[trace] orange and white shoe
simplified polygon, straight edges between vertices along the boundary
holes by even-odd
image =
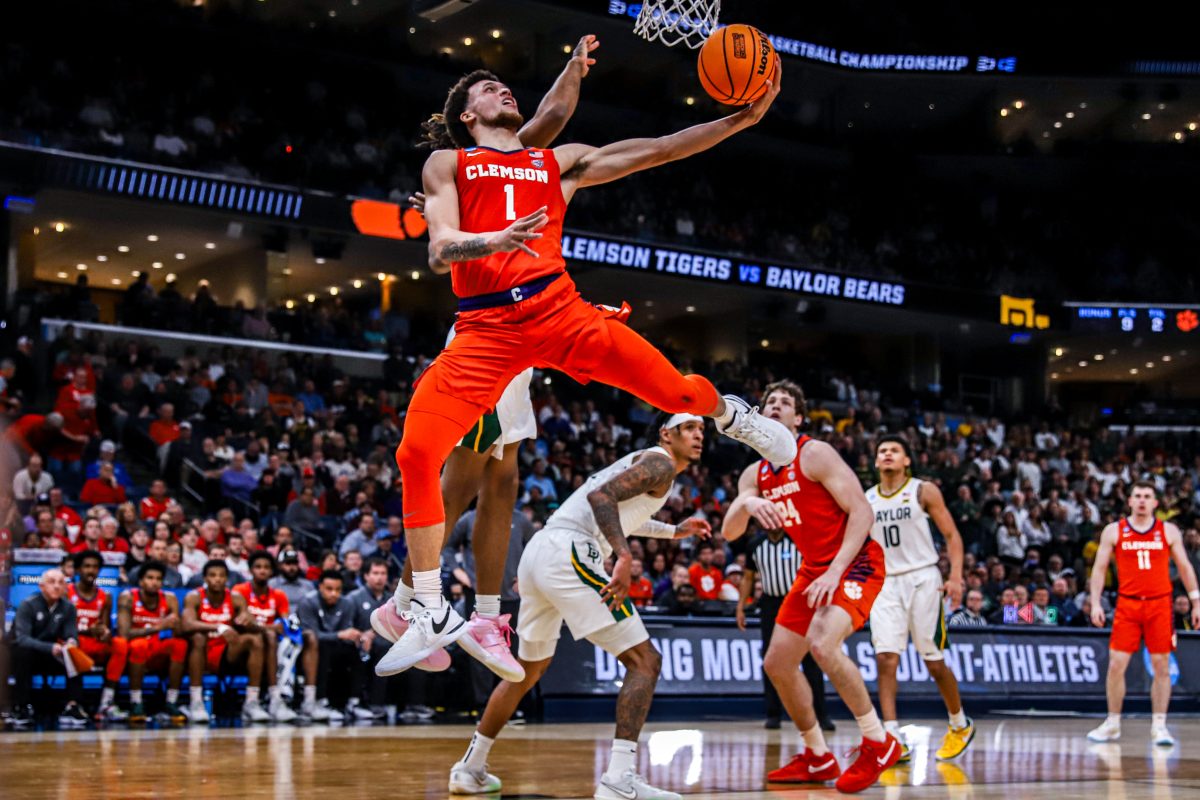
[[[401,638],[409,626],[408,621],[402,617],[396,608],[394,598],[390,598],[371,613],[370,618],[371,625],[376,634],[388,641],[393,643]],[[444,648],[438,648],[425,659],[415,664],[416,668],[430,672],[439,672],[448,669],[451,664],[451,658]]]
[[[850,753],[858,752],[856,759],[837,781],[836,788],[842,793],[855,793],[860,792],[875,784],[883,773],[899,761],[902,751],[902,744],[892,735],[888,733],[884,742],[875,742],[864,738],[860,746]]]
[[[789,763],[768,773],[767,780],[772,783],[822,783],[837,779],[842,773],[836,758],[831,751],[819,756],[812,753],[811,749],[806,748],[803,752],[796,754]]]
[[[502,679],[514,683],[519,683],[525,679],[525,670],[511,652],[511,628],[509,624],[511,616],[507,614],[496,617],[483,617],[474,612],[469,622],[467,634],[458,640],[458,644],[470,655],[481,662]]]

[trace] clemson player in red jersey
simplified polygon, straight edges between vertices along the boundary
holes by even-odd
[[[204,585],[191,592],[185,597],[181,628],[183,634],[190,636],[191,645],[189,659],[190,701],[187,715],[193,724],[208,723],[210,717],[203,703],[202,684],[205,671],[218,675],[229,666],[243,664],[248,676],[260,675],[263,667],[263,644],[259,627],[247,609],[245,598],[227,589],[229,570],[224,560],[210,559],[203,568]],[[248,685],[243,709],[250,704],[258,705],[258,686]]]
[[[275,572],[275,560],[266,550],[258,550],[249,557],[248,564],[251,580],[236,585],[232,590],[245,599],[248,610],[260,627],[264,656],[264,665],[261,686],[265,687],[269,697],[268,710],[263,712],[259,703],[246,714],[254,721],[266,721],[273,718],[276,722],[292,722],[298,716],[282,699],[277,682],[277,653],[279,637],[284,631],[283,624],[289,613],[288,597],[281,590],[267,585]]]
[[[514,508],[519,490],[518,459],[522,440],[535,437],[537,424],[529,394],[531,368],[510,382],[494,409],[490,409],[448,456],[441,478],[447,541],[452,526],[477,496],[478,502],[471,542],[476,564],[475,609],[459,645],[504,680],[518,684],[525,679],[524,670],[510,649],[510,615],[501,614],[501,594]],[[516,133],[522,145],[545,148],[557,137],[576,109],[581,83],[595,62],[591,56],[600,44],[594,35],[582,36],[562,73],[538,106],[536,114]],[[411,556],[406,561],[395,601],[390,597],[370,614],[372,630],[389,643],[396,641],[409,627],[403,613],[410,610],[413,588]],[[438,648],[416,665],[419,670],[436,671],[447,669],[452,661],[444,649]],[[427,144],[434,148],[455,148],[454,142],[442,138],[445,127],[435,123]],[[408,199],[417,211],[424,213],[425,195],[419,192]]]
[[[160,561],[147,561],[139,570],[138,587],[122,592],[118,600],[118,629],[122,638],[128,641],[130,684],[130,723],[145,722],[142,688],[145,674],[149,670],[160,672],[165,666],[168,670],[168,683],[164,712],[174,722],[184,722],[185,716],[178,706],[178,697],[188,653],[188,640],[178,634],[180,616],[176,596],[161,590],[167,567]],[[163,633],[177,634],[170,638],[160,638]]]
[[[105,677],[100,703],[95,715],[97,721],[117,722],[127,720],[127,715],[118,709],[114,702],[115,690],[125,669],[128,654],[127,641],[119,636],[114,636],[110,626],[112,606],[112,597],[96,583],[102,564],[102,554],[93,550],[84,550],[75,555],[74,559],[77,581],[68,586],[68,600],[75,606],[80,648],[96,662],[105,664]]]
[[[836,451],[826,443],[800,435],[795,461],[777,469],[764,461],[749,465],[739,479],[739,495],[729,508],[722,527],[727,541],[742,536],[751,517],[766,529],[784,528],[801,554],[801,567],[777,614],[775,631],[762,664],[807,747],[786,765],[768,774],[768,781],[794,783],[836,781],[840,792],[859,792],[874,784],[882,773],[901,758],[901,743],[883,728],[857,667],[841,649],[845,639],[868,620],[872,604],[884,585],[885,563],[882,547],[868,537],[875,517],[855,474]],[[863,736],[856,760],[843,773],[825,741],[813,705],[812,690],[799,667],[809,651],[856,719]],[[806,412],[803,392],[797,384],[784,380],[765,387],[763,413],[797,434]]]
[[[735,396],[721,397],[709,381],[698,375],[683,376],[659,351],[623,324],[629,310],[598,307],[582,300],[565,270],[561,239],[566,206],[576,191],[706,150],[760,120],[779,92],[777,61],[776,81],[762,99],[733,115],[660,138],[622,141],[602,148],[570,143],[550,150],[523,147],[516,134],[524,121],[508,88],[489,72],[477,70],[461,79],[450,91],[441,119],[459,150],[434,151],[423,170],[432,269],[441,272],[450,264],[454,292],[460,298],[456,337],[420,377],[408,408],[404,436],[395,454],[405,488],[404,513],[416,595],[405,618],[411,625],[375,667],[379,676],[399,673],[466,633],[466,622],[443,600],[439,567],[445,520],[438,475],[449,453],[518,373],[532,366],[554,367],[583,382],[594,380],[628,391],[662,411],[715,417],[719,431],[754,448],[772,463],[790,463],[797,448],[791,433]]]
[[[1147,480],[1133,483],[1130,499],[1130,515],[1107,526],[1102,532],[1089,583],[1092,623],[1102,628],[1107,620],[1100,600],[1110,560],[1115,558],[1118,583],[1118,598],[1112,626],[1106,684],[1108,715],[1104,723],[1087,734],[1087,738],[1095,743],[1120,739],[1121,712],[1125,693],[1125,673],[1132,657],[1144,640],[1153,671],[1151,694],[1152,717],[1151,738],[1155,745],[1170,747],[1176,743],[1165,724],[1171,694],[1170,657],[1176,646],[1170,564],[1173,560],[1191,603],[1191,620],[1194,628],[1200,627],[1200,590],[1179,529],[1175,524],[1157,519],[1154,513],[1159,503],[1155,485]]]

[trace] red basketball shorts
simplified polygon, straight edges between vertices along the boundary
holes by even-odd
[[[215,674],[219,672],[224,654],[228,644],[226,639],[222,636],[215,636],[207,639],[206,650],[206,667],[209,672]]]
[[[183,638],[175,638],[161,639],[157,637],[144,637],[131,640],[129,646],[129,662],[135,664],[144,664],[147,670],[152,671],[160,670],[166,667],[168,662],[181,663],[186,660],[188,647],[187,640]]]
[[[1170,653],[1175,649],[1176,643],[1171,594],[1159,598],[1139,599],[1122,595],[1118,597],[1110,639],[1110,649],[1127,653],[1137,652],[1144,638],[1147,651],[1152,654]]]
[[[830,604],[842,608],[850,615],[853,630],[859,630],[869,618],[874,601],[882,589],[886,573],[883,551],[875,542],[869,540],[844,573]],[[826,572],[828,567],[802,565],[790,590],[782,603],[775,623],[805,637],[817,608],[810,607],[804,592],[815,580]]]
[[[78,639],[80,648],[97,663],[105,663],[105,680],[114,683],[119,682],[123,674],[128,656],[128,642],[123,638],[114,636],[108,642],[102,642],[92,636],[82,636]]]
[[[701,376],[680,374],[654,346],[623,324],[628,310],[594,306],[581,298],[569,276],[564,274],[539,294],[511,305],[461,313],[455,323],[456,337],[419,378],[408,408],[403,438],[396,454],[404,489],[403,509],[406,528],[420,528],[444,522],[439,473],[448,455],[487,410],[494,406],[512,379],[529,366],[557,368],[583,384],[594,380],[625,390],[661,410],[672,413],[712,414],[720,399],[713,385]]]

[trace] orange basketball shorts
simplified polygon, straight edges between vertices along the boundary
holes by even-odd
[[[115,636],[106,642],[102,642],[92,636],[85,636],[81,635],[78,640],[80,648],[97,663],[105,662],[105,681],[115,683],[119,682],[123,674],[128,658],[128,643],[126,639]]]
[[[206,657],[205,661],[207,670],[211,673],[215,674],[219,673],[223,657],[227,647],[227,640],[222,636],[215,636],[208,639],[206,645]]]
[[[133,664],[144,664],[149,671],[159,670],[167,666],[168,662],[181,663],[186,660],[188,648],[187,640],[183,638],[173,638],[161,639],[156,636],[133,639],[129,644],[129,662]]]
[[[625,390],[664,412],[706,415],[715,412],[720,397],[708,379],[695,375],[684,376],[653,346],[623,323],[628,310],[594,306],[581,298],[569,276],[564,274],[539,294],[511,305],[460,313],[455,325],[456,337],[419,378],[407,412],[403,437],[395,456],[402,475],[404,524],[408,528],[425,527],[445,521],[439,479],[446,457],[486,410],[495,405],[512,378],[532,366],[559,369],[583,384],[593,380]]]
[[[1123,595],[1118,597],[1110,639],[1110,649],[1127,653],[1137,652],[1144,638],[1147,651],[1152,654],[1170,653],[1175,649],[1176,643],[1171,594],[1159,598],[1139,599]]]
[[[830,604],[843,608],[850,616],[854,631],[860,629],[869,618],[874,601],[882,589],[886,572],[882,548],[873,540],[869,540],[844,573]],[[802,636],[806,636],[817,608],[810,607],[804,592],[815,580],[826,572],[829,567],[803,564],[778,613],[776,623]]]

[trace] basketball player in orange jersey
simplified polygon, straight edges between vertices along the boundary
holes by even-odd
[[[118,709],[114,702],[115,690],[125,669],[128,654],[127,641],[119,636],[114,636],[110,625],[112,606],[112,597],[96,583],[102,564],[102,554],[93,550],[84,550],[75,556],[77,582],[68,585],[68,600],[75,606],[80,648],[96,662],[105,664],[105,678],[99,706],[95,716],[96,721],[118,722],[127,719],[127,715]]]
[[[1121,712],[1125,693],[1125,674],[1131,659],[1144,641],[1153,669],[1151,693],[1152,719],[1151,738],[1155,745],[1170,747],[1176,743],[1165,724],[1171,694],[1170,657],[1175,647],[1172,588],[1169,565],[1172,558],[1190,600],[1192,626],[1200,628],[1200,589],[1195,572],[1188,558],[1179,529],[1175,524],[1157,519],[1154,514],[1159,503],[1154,483],[1139,481],[1132,486],[1129,516],[1106,526],[1101,536],[1089,583],[1092,623],[1098,627],[1105,626],[1105,613],[1101,604],[1101,596],[1111,557],[1115,558],[1118,583],[1118,599],[1112,626],[1106,684],[1108,715],[1104,723],[1087,734],[1087,738],[1095,743],[1120,739]]]
[[[259,627],[263,648],[263,669],[260,687],[265,687],[269,697],[268,710],[262,709],[260,701],[243,708],[244,718],[252,722],[266,722],[272,719],[278,722],[292,722],[298,716],[282,699],[277,682],[277,657],[279,636],[284,632],[283,621],[289,615],[289,605],[287,597],[281,590],[267,585],[275,572],[275,559],[268,551],[260,550],[252,554],[248,561],[251,580],[233,586],[233,592],[243,597],[247,605],[247,609]],[[250,675],[251,684],[255,682],[255,675]]]
[[[243,665],[251,679],[260,674],[263,666],[263,647],[260,629],[249,612],[244,597],[227,589],[228,568],[223,560],[211,559],[203,566],[204,585],[186,594],[182,616],[182,633],[190,637],[191,647],[189,658],[190,701],[187,715],[193,724],[208,723],[210,718],[203,704],[202,681],[206,670],[215,675],[230,666]],[[258,703],[259,686],[247,685],[244,706]]]
[[[166,568],[162,562],[148,561],[140,568],[138,587],[122,592],[118,600],[118,631],[129,644],[130,723],[146,722],[142,689],[145,673],[168,668],[168,686],[164,711],[175,723],[187,719],[177,704],[188,653],[188,640],[178,634],[180,619],[178,603],[175,595],[161,591]],[[173,633],[172,638],[161,638],[162,633]]]
[[[507,385],[494,410],[489,410],[449,455],[440,480],[446,520],[445,536],[477,495],[478,505],[471,540],[476,565],[475,610],[459,645],[504,680],[519,684],[525,677],[524,669],[510,651],[510,616],[501,614],[500,600],[513,511],[519,488],[518,461],[521,440],[536,437],[537,424],[529,394],[532,369],[522,372]],[[565,68],[538,107],[537,113],[516,133],[522,144],[532,147],[547,147],[559,135],[577,105],[581,82],[595,62],[591,55],[600,45],[595,36],[582,36]],[[370,614],[373,631],[391,643],[401,637],[409,624],[401,614],[408,611],[413,597],[412,558],[408,556],[395,600],[390,599]],[[448,669],[451,657],[440,647],[416,666],[429,672]],[[409,200],[418,211],[424,212],[424,194],[419,192]],[[454,149],[453,141],[434,139],[428,142],[432,147]],[[445,131],[444,126],[436,126],[435,136]]]
[[[581,382],[596,380],[627,391],[667,413],[692,413],[716,418],[718,430],[755,448],[772,463],[786,464],[796,456],[793,434],[734,396],[721,397],[707,379],[678,372],[659,351],[623,324],[629,310],[597,307],[582,300],[566,272],[561,249],[562,217],[575,191],[706,150],[760,120],[780,91],[777,78],[763,98],[736,114],[661,138],[622,141],[602,148],[570,143],[551,150],[524,148],[516,135],[523,121],[510,90],[491,73],[479,70],[464,77],[451,89],[442,115],[450,136],[461,149],[436,151],[425,164],[423,178],[430,235],[430,265],[436,272],[451,264],[453,289],[460,299],[456,337],[417,382],[396,456],[404,484],[404,512],[416,594],[406,618],[411,626],[377,665],[380,676],[401,672],[466,633],[466,622],[443,600],[439,568],[445,518],[438,480],[441,467],[454,446],[517,374],[534,365],[559,369]]]
[[[783,528],[801,553],[801,567],[777,614],[775,631],[762,664],[807,747],[786,765],[768,774],[768,782],[796,783],[835,781],[840,792],[859,792],[874,784],[882,773],[901,759],[902,744],[883,728],[857,667],[841,649],[845,639],[865,623],[886,576],[882,548],[868,537],[875,517],[855,474],[830,445],[801,435],[793,462],[777,467],[763,461],[749,465],[739,479],[739,494],[729,508],[722,527],[725,538],[731,541],[743,535],[751,517],[766,529]],[[843,773],[827,745],[813,709],[812,690],[799,667],[809,651],[858,722],[863,737],[856,760]],[[803,392],[797,384],[784,380],[765,387],[763,413],[797,434],[806,412]]]

